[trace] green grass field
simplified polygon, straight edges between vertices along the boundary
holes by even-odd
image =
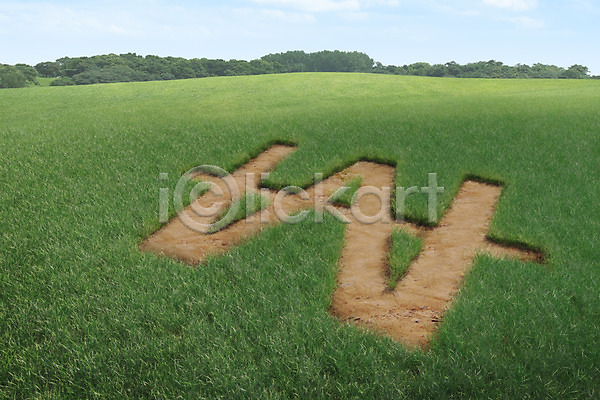
[[[365,74],[291,74],[157,82],[0,90],[0,398],[326,398],[598,398],[600,388],[600,80],[495,80],[443,79]],[[158,228],[159,173],[168,172],[171,192],[182,173],[199,164],[215,164],[232,171],[275,141],[298,144],[298,149],[271,174],[269,186],[309,185],[315,171],[328,175],[362,159],[395,163],[397,186],[427,186],[427,173],[436,172],[444,193],[440,195],[439,216],[448,206],[467,176],[505,184],[490,233],[493,239],[543,250],[548,262],[543,265],[478,256],[429,351],[410,351],[390,339],[337,322],[326,312],[335,286],[336,265],[343,242],[343,226],[330,217],[322,224],[279,225],[222,257],[212,258],[196,269],[172,260],[138,252],[138,243]],[[426,222],[426,195],[413,195],[407,200],[408,220]]]
[[[57,78],[52,78],[38,77],[37,80],[39,84],[39,86],[44,87],[48,87],[52,81],[56,79]]]

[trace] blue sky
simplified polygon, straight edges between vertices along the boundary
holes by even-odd
[[[14,64],[21,62],[32,64],[62,57],[131,52],[164,56],[253,59],[269,53],[291,50],[315,51],[329,49],[362,51],[384,64],[401,65],[419,61],[442,63],[453,60],[460,63],[494,59],[510,64],[539,62],[567,67],[575,63],[587,65],[593,74],[600,74],[600,1],[584,0],[428,0],[418,1],[396,0],[234,0],[217,2],[199,1],[139,1],[135,0],[79,1],[60,0],[54,1],[0,1],[0,63]]]

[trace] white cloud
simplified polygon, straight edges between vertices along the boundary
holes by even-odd
[[[462,16],[471,17],[475,17],[481,15],[481,12],[477,10],[460,10],[462,11],[457,11],[457,14]]]
[[[511,22],[520,28],[531,29],[539,29],[545,26],[544,21],[524,16],[519,17],[505,18],[501,19],[503,20]]]
[[[599,14],[600,12],[600,7],[598,7],[598,4],[594,4],[595,2],[596,1],[584,0],[571,0],[571,4],[577,11],[581,12]]]
[[[71,7],[41,3],[20,4],[15,2],[0,4],[0,11],[6,13],[10,20],[7,19],[15,30],[35,30],[43,35],[67,32],[71,32],[78,35],[86,33],[97,34],[110,34],[123,36],[140,34],[139,26],[131,16],[125,13],[114,10],[110,13],[103,13],[97,9],[81,7]]]
[[[49,32],[60,32],[89,33],[124,35],[136,35],[142,33],[134,27],[133,22],[127,19],[119,21],[122,18],[112,18],[106,15],[102,16],[91,15],[85,12],[81,12],[68,9],[60,12],[54,11],[48,14],[46,19],[40,21],[40,28]]]
[[[352,11],[348,12],[344,12],[340,13],[340,17],[347,21],[363,21],[368,20],[371,15],[372,14],[370,14],[366,12],[355,11]]]
[[[360,2],[365,4],[364,5],[368,7],[373,6],[400,6],[400,1],[398,0],[364,0]]]
[[[366,8],[382,6],[383,7],[397,7],[401,5],[400,0],[252,0],[254,3],[276,7],[286,7],[308,12],[355,12]]]
[[[485,4],[501,8],[508,9],[516,11],[523,11],[531,9],[537,7],[537,0],[482,0]]]
[[[435,2],[430,4],[430,8],[435,11],[454,15],[468,17],[473,17],[481,15],[481,13],[479,10],[471,9],[462,9],[451,6],[445,4],[435,3]]]
[[[357,11],[361,8],[359,0],[343,0],[339,1],[331,0],[252,0],[256,3],[265,5],[287,7],[309,12],[349,11]]]
[[[234,12],[240,16],[245,18],[248,20],[259,21],[262,23],[267,23],[277,21],[288,23],[311,24],[316,23],[316,18],[311,13],[285,11],[274,9],[242,8],[244,9],[235,9]]]

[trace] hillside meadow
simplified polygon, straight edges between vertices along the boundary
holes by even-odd
[[[600,80],[483,80],[333,73],[292,74],[209,78],[174,81],[0,90],[0,398],[388,398],[598,398],[600,388]],[[158,195],[160,187],[174,188],[179,177],[192,166],[211,163],[232,171],[274,143],[294,144],[299,148],[277,167],[266,184],[274,189],[290,184],[310,186],[315,171],[330,175],[361,159],[396,165],[396,186],[427,186],[427,173],[436,172],[442,192],[437,213],[442,216],[466,178],[503,184],[503,191],[488,235],[497,241],[539,250],[547,257],[543,265],[479,255],[427,351],[411,351],[389,338],[336,321],[327,311],[336,282],[336,266],[343,243],[344,226],[327,217],[324,224],[277,225],[222,257],[213,257],[195,268],[170,259],[138,251],[139,242],[159,228]],[[427,196],[409,196],[406,216],[412,221],[427,224]],[[159,173],[168,173],[168,182],[158,181]]]

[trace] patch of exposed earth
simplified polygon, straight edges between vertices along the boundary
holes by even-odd
[[[338,265],[338,284],[333,296],[330,312],[342,321],[350,321],[386,334],[410,347],[425,347],[467,272],[476,252],[485,252],[494,256],[517,258],[528,261],[540,261],[539,253],[501,246],[491,242],[486,237],[501,190],[498,186],[471,181],[464,182],[452,204],[435,229],[426,229],[407,223],[399,224],[392,221],[387,188],[393,188],[395,169],[391,166],[361,161],[305,190],[302,195],[277,192],[260,187],[261,174],[270,172],[281,160],[295,150],[291,147],[276,144],[237,170],[231,175],[240,191],[259,191],[270,199],[270,206],[215,233],[209,233],[201,228],[214,222],[214,216],[196,215],[205,208],[221,209],[231,203],[231,194],[222,180],[209,175],[197,176],[215,184],[215,189],[203,195],[141,244],[141,250],[176,258],[190,264],[199,264],[209,255],[222,254],[266,227],[309,207],[332,210],[347,219],[344,247]],[[393,291],[387,290],[389,241],[393,227],[402,228],[423,238],[424,244],[422,251]],[[327,202],[328,196],[340,187],[348,176],[361,176],[363,180],[358,198],[351,208],[335,207]],[[367,186],[382,191],[383,196],[368,194]],[[364,223],[370,217],[378,220],[373,223]]]

